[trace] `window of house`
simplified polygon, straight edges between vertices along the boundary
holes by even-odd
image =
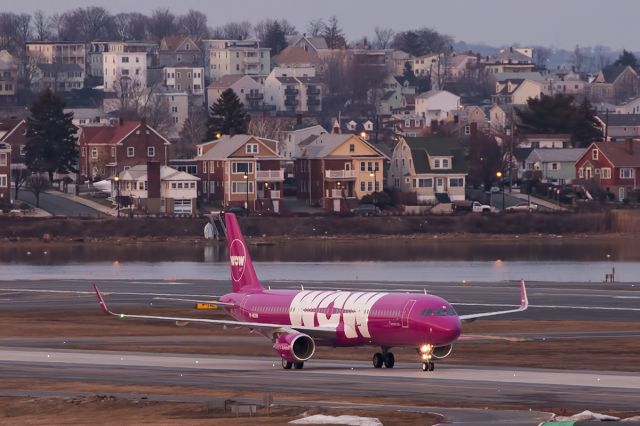
[[[419,178],[421,179],[417,179],[417,187],[424,188],[429,188],[433,187],[433,182],[432,178]]]
[[[629,179],[634,178],[635,172],[634,174],[635,170],[632,168],[621,168],[620,171],[620,178],[625,179]]]
[[[449,167],[449,159],[442,159],[442,168],[444,169],[448,169]]]
[[[440,167],[440,159],[435,159],[434,162],[434,167],[435,169],[439,169]]]
[[[177,185],[177,189],[181,189],[183,188],[183,184],[182,182],[178,182]]]
[[[592,159],[594,160],[598,160],[598,155],[599,157],[598,150],[599,149],[592,149]]]
[[[125,56],[123,56],[122,59],[122,63],[128,63],[129,61],[129,57]]]
[[[365,170],[366,172],[366,163],[364,161],[360,161],[360,171],[364,172]]]
[[[462,178],[450,178],[449,181],[449,186],[452,187],[460,187],[464,186],[464,179]]]
[[[0,155],[0,166],[6,166],[7,164],[7,154],[3,153],[1,154]]]
[[[135,148],[133,147],[127,147],[127,157],[134,157],[135,155]]]
[[[601,178],[606,179],[610,179],[611,177],[611,168],[602,168],[601,171]]]
[[[111,156],[114,157],[116,156],[116,147],[111,147]]]
[[[143,190],[145,189],[144,186],[144,181],[143,183],[142,181],[138,183],[138,188],[139,190]]]
[[[364,181],[363,180],[360,184],[360,188],[361,192],[363,192],[367,189],[365,189],[365,185],[366,185]]]
[[[247,144],[245,147],[245,152],[248,153],[258,153],[258,144]]]
[[[91,158],[93,159],[97,159],[98,157],[98,149],[94,147],[94,148],[91,149]]]
[[[8,185],[8,179],[6,174],[2,174],[1,176],[0,174],[0,187],[6,188]]]
[[[373,163],[371,162],[367,162],[367,171],[373,171]]]
[[[86,147],[83,146],[81,150],[81,155],[82,157],[86,157]],[[20,148],[20,155],[24,155],[24,145],[21,145]]]
[[[253,173],[253,163],[245,162],[233,162],[232,165],[232,173],[235,174],[242,174],[246,173],[251,174]]]
[[[155,157],[156,152],[155,147],[151,146],[149,147],[147,147],[147,156],[150,157]]]
[[[560,169],[560,167],[559,163],[555,162],[554,162],[552,163],[551,164],[551,170],[554,170],[555,171]]]
[[[249,181],[250,182],[238,181],[233,181],[232,184],[232,193],[236,194],[240,194],[253,193],[253,182]]]
[[[578,173],[579,178],[584,178],[584,168],[579,168]]]

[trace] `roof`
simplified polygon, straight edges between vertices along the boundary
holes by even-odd
[[[176,36],[170,36],[164,37],[161,41],[160,45],[160,49],[167,51],[177,51],[183,43],[187,40],[191,40],[191,44],[194,51],[200,51],[196,45],[193,41],[190,36],[186,35],[178,35]]]
[[[408,137],[404,138],[411,151],[414,167],[417,174],[431,173],[436,174],[468,173],[468,165],[464,160],[464,153],[462,147],[459,145],[456,137],[437,137],[431,136],[427,137],[412,138]],[[452,157],[452,168],[447,170],[435,169],[431,169],[427,156],[443,156]]]
[[[81,135],[83,144],[102,144],[115,145],[140,126],[140,121],[125,121],[121,124],[119,123],[113,126],[102,126],[98,127],[94,126],[81,126]]]
[[[609,65],[602,68],[602,73],[606,83],[612,83],[624,72],[626,68],[630,66],[618,65],[619,66],[613,65]]]
[[[640,141],[631,141],[633,149],[633,153],[631,155],[626,149],[627,140],[623,142],[597,142],[593,144],[605,155],[604,156],[612,162],[615,167],[640,167]]]
[[[317,57],[307,52],[304,48],[296,46],[289,46],[280,52],[279,54],[272,58],[272,63],[277,65],[292,64],[319,64],[321,60]]]
[[[602,122],[606,124],[610,127],[621,127],[627,126],[629,127],[640,126],[640,114],[608,114],[608,118],[605,114],[604,116],[599,115],[598,117]]]
[[[515,62],[516,64],[521,63],[525,63],[532,64],[532,59],[526,55],[516,50],[509,48],[510,49],[505,49],[494,56],[495,57],[491,58],[503,63],[510,63]]]
[[[13,56],[6,50],[0,50],[0,69],[6,70],[7,69],[12,69],[17,67],[17,62]]]
[[[385,101],[390,99],[396,92],[392,90],[393,91],[386,91],[381,98],[381,101]]]
[[[58,63],[54,64],[40,63],[36,65],[44,72],[48,72],[52,73],[57,72],[57,73],[64,72],[82,72],[82,68],[77,64],[70,64]]]
[[[584,148],[573,148],[559,149],[543,148],[541,149],[535,149],[529,154],[528,158],[536,158],[542,162],[569,162],[574,163],[585,153],[586,149]]]
[[[501,81],[519,79],[525,79],[541,83],[544,83],[546,80],[540,72],[529,71],[527,72],[506,72],[496,73],[493,75],[496,81]]]
[[[212,82],[208,87],[211,88],[227,88],[231,86],[241,79],[246,76],[243,74],[229,74],[224,76]]]
[[[261,142],[274,152],[274,155],[277,151],[277,141],[269,139],[256,137],[252,135],[242,134],[238,134],[234,135],[223,135],[219,140],[206,142],[203,144],[209,144],[213,142],[213,147],[211,148],[201,156],[197,157],[198,160],[218,160],[227,159],[232,154],[242,147],[245,143],[252,139],[255,139]]]
[[[303,157],[308,158],[322,158],[330,156],[331,153],[341,145],[354,137],[366,144],[381,155],[386,156],[386,155],[373,145],[363,139],[351,134],[344,134],[326,133],[324,134],[311,136],[303,140],[299,144],[303,151]]]
[[[291,35],[286,37],[288,45],[297,45],[300,41],[304,39],[317,50],[320,49],[328,49],[328,46],[324,37],[317,36],[308,36],[304,35]]]
[[[521,161],[525,160],[534,149],[535,148],[528,147],[530,148],[515,147],[513,150],[513,154],[515,158],[519,161]]]
[[[1,142],[0,140],[0,149],[3,150],[11,150],[11,145],[5,142]]]
[[[445,90],[431,90],[420,94],[416,96],[416,99],[428,99],[435,96],[439,95],[443,93],[446,93],[456,97],[458,96],[454,94]]]
[[[23,119],[13,118],[0,118],[0,132],[8,132],[14,129],[22,120]]]
[[[160,167],[160,177],[161,181],[197,181],[201,179],[188,173],[179,171],[171,167],[162,165]],[[132,167],[119,173],[120,179],[124,181],[131,180],[148,180],[147,175],[147,164],[140,164]]]
[[[280,83],[287,84],[294,84],[298,83],[298,80],[294,77],[275,77]]]

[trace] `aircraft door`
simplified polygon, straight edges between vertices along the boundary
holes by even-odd
[[[406,302],[402,312],[402,320],[401,318],[403,328],[408,328],[409,326],[409,315],[412,309],[416,302],[417,301],[413,299]]]

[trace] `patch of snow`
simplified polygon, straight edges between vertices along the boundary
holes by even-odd
[[[608,421],[619,421],[620,418],[592,412],[588,410],[582,412],[571,416],[558,416],[554,417],[553,421],[561,422],[564,421],[587,421],[591,420]]]
[[[309,416],[289,422],[292,424],[307,425],[326,424],[356,426],[384,426],[377,418],[345,415],[338,416],[318,415]]]
[[[640,416],[636,416],[627,418],[621,420],[621,422],[640,422]]]

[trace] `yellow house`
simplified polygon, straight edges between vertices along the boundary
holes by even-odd
[[[311,136],[299,143],[301,156],[296,159],[294,168],[295,172],[298,198],[306,200],[310,205],[322,205],[325,209],[337,212],[345,211],[357,205],[358,199],[378,191],[382,191],[384,185],[383,166],[385,161],[389,159],[384,153],[367,141],[357,135],[347,134],[323,134]]]

